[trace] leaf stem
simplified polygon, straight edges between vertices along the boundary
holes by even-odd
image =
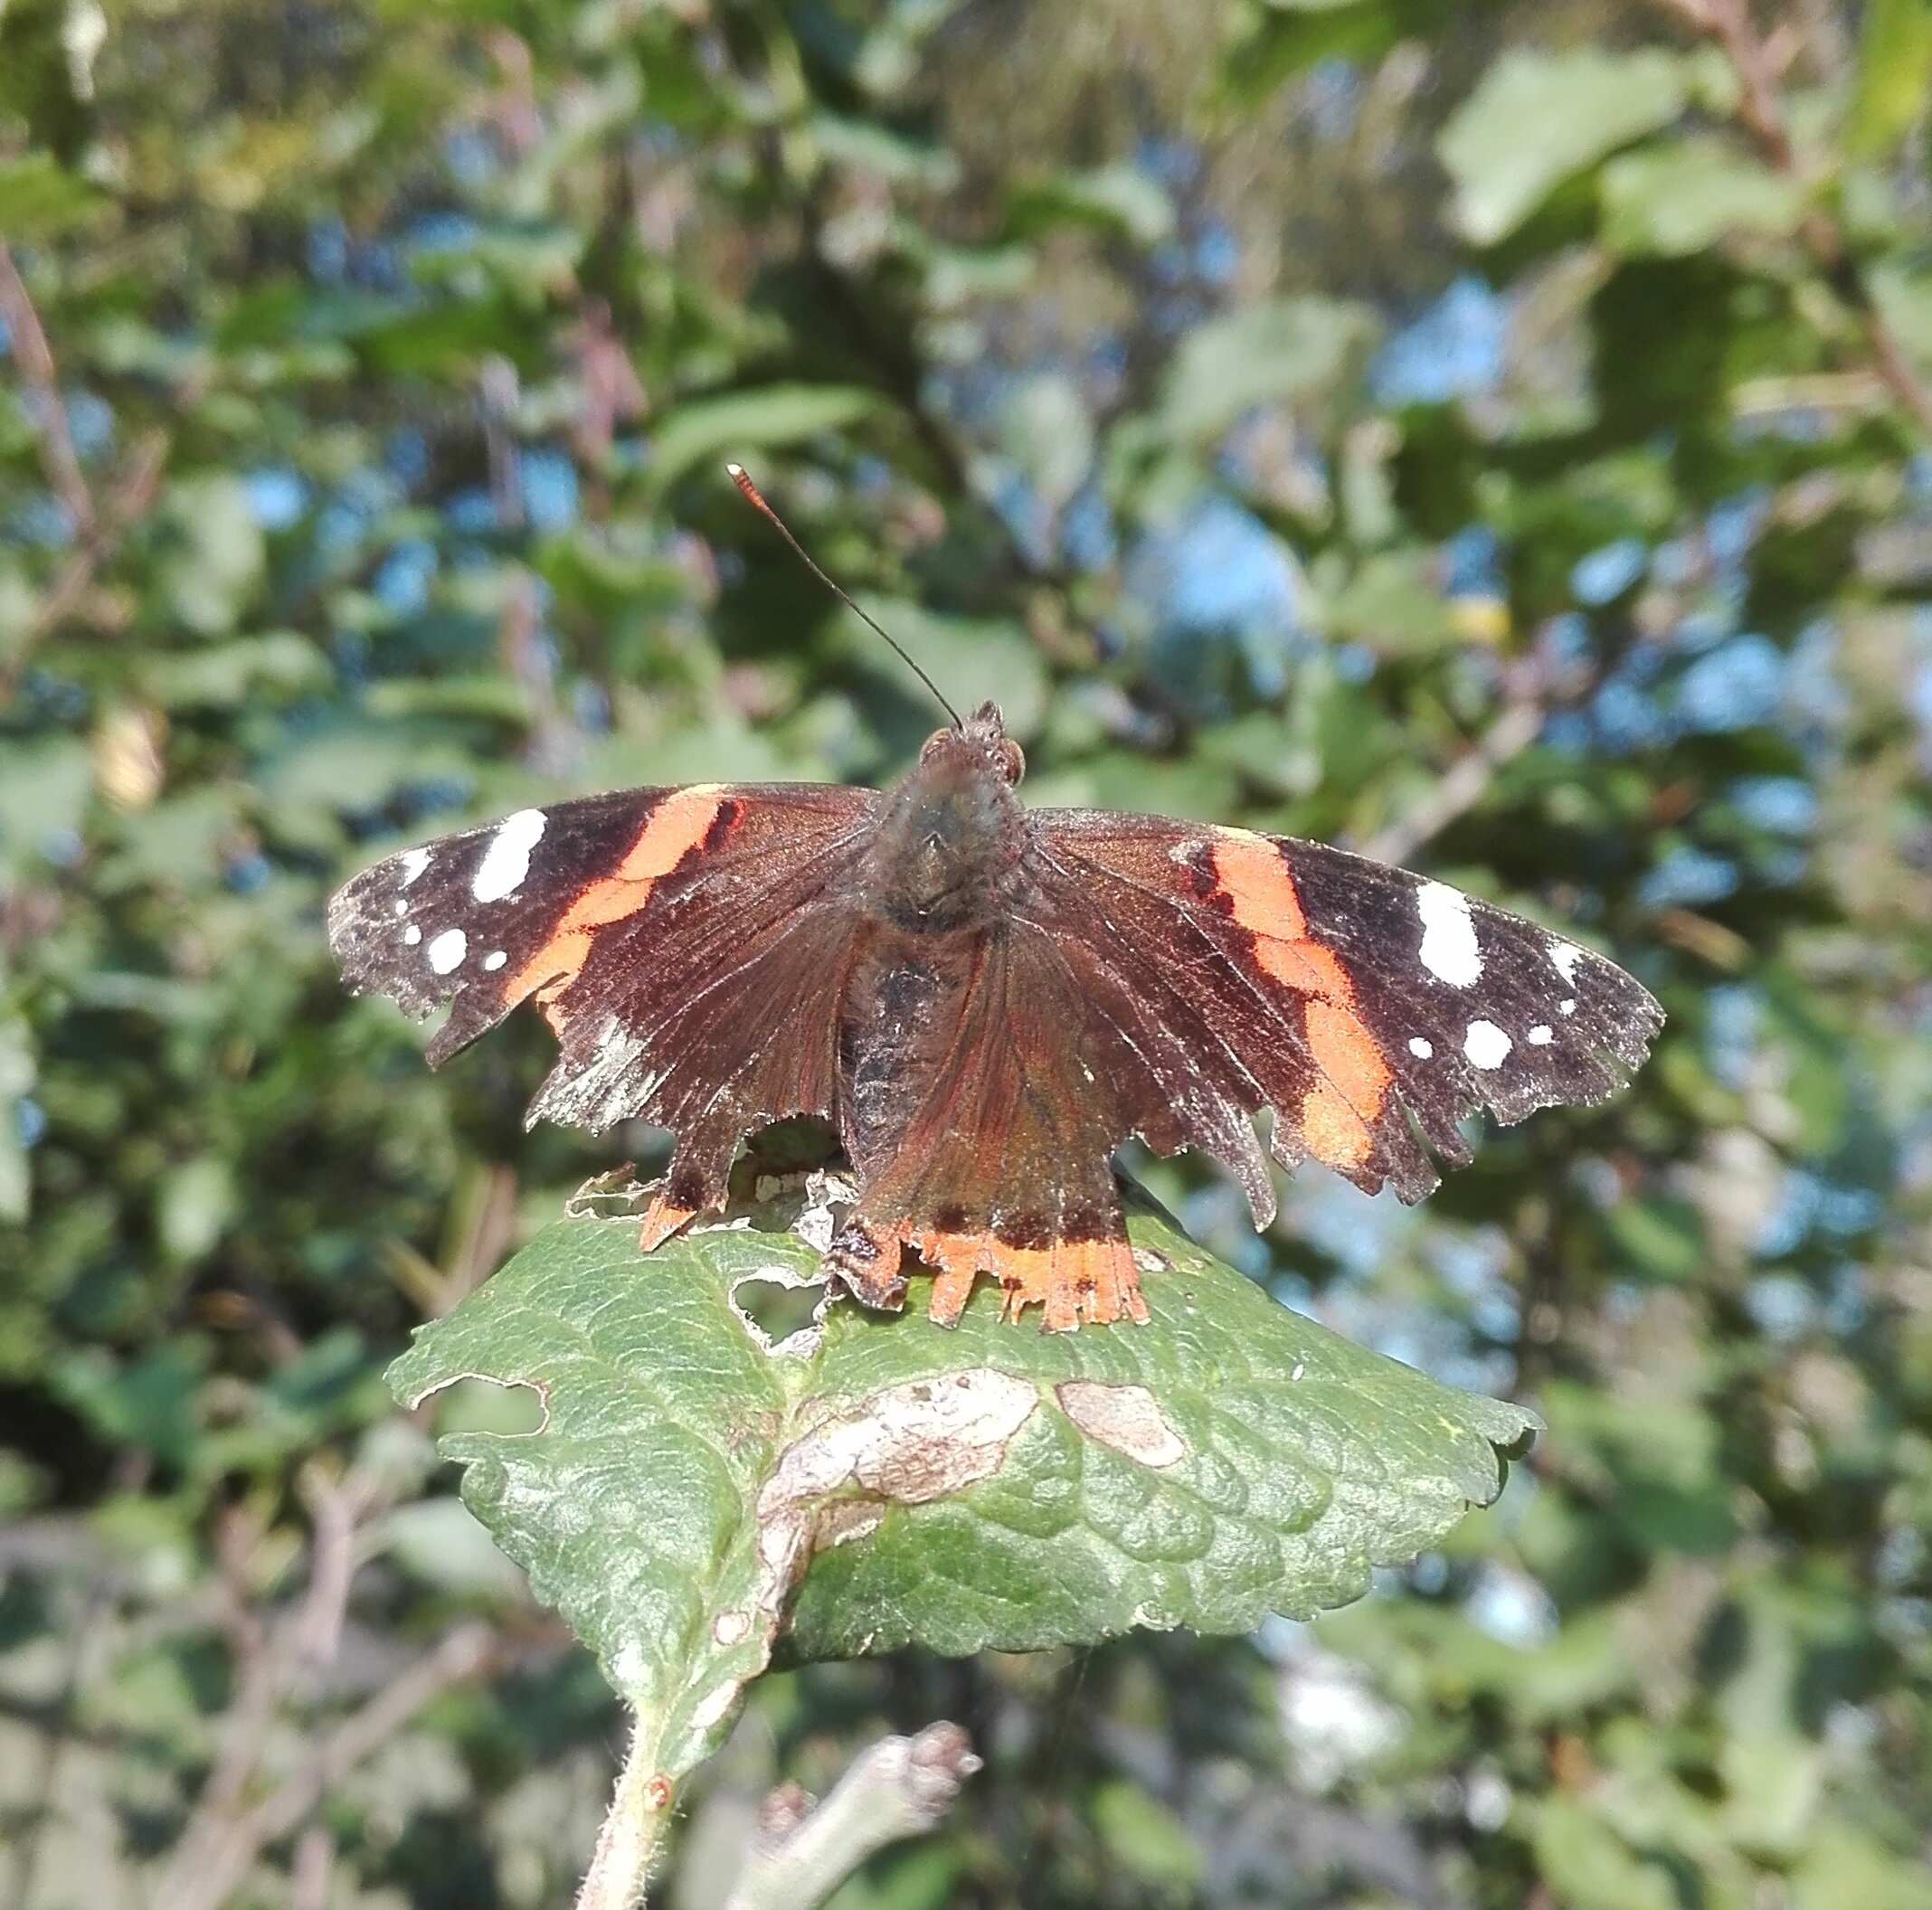
[[[671,1803],[672,1782],[659,1768],[665,1720],[638,1714],[630,1746],[599,1837],[592,1862],[576,1898],[575,1910],[636,1910],[643,1904],[645,1888]]]

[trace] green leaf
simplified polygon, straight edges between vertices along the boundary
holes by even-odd
[[[711,460],[721,462],[751,449],[799,443],[820,431],[841,430],[860,421],[878,407],[878,395],[858,387],[793,383],[781,384],[687,402],[670,410],[652,432],[649,473],[655,487],[665,490],[692,468]]]
[[[1438,138],[1437,151],[1455,186],[1454,222],[1465,236],[1477,244],[1492,244],[1517,228],[1558,184],[1620,147],[1674,120],[1685,108],[1691,77],[1683,60],[1656,49],[1621,54],[1584,46],[1561,53],[1511,50],[1492,68],[1473,94],[1454,114]]]
[[[1184,1825],[1164,1803],[1134,1782],[1118,1780],[1100,1786],[1090,1805],[1096,1829],[1111,1858],[1134,1877],[1166,1892],[1188,1895],[1199,1888],[1207,1870],[1203,1851]]]
[[[1159,181],[1137,166],[1122,164],[1090,171],[1063,170],[1018,188],[1009,199],[1009,221],[1015,236],[1030,238],[1060,224],[1081,225],[1120,235],[1141,246],[1154,245],[1173,232],[1176,216],[1172,196]]]
[[[45,239],[91,222],[109,203],[95,186],[66,171],[48,153],[31,151],[0,164],[0,231],[16,243]]]
[[[10,740],[0,755],[0,877],[12,882],[66,837],[79,833],[92,788],[93,766],[86,743],[75,737],[50,735],[25,741]]]
[[[1164,1263],[1144,1281],[1151,1323],[1055,1336],[999,1320],[997,1293],[982,1287],[958,1328],[936,1328],[914,1306],[890,1319],[834,1305],[823,1325],[772,1347],[733,1302],[742,1282],[798,1286],[813,1279],[819,1253],[797,1234],[723,1226],[640,1256],[630,1219],[573,1219],[550,1227],[451,1314],[422,1329],[389,1376],[405,1404],[471,1377],[536,1388],[548,1412],[535,1435],[471,1431],[444,1439],[444,1453],[465,1465],[464,1499],[598,1655],[611,1683],[662,1734],[658,1767],[675,1776],[715,1744],[789,1622],[791,1653],[806,1659],[919,1645],[951,1655],[1091,1641],[1141,1625],[1242,1632],[1273,1610],[1302,1615],[1361,1595],[1373,1564],[1405,1558],[1441,1538],[1471,1502],[1487,1503],[1538,1422],[1524,1409],[1455,1391],[1339,1338],[1283,1306],[1153,1217],[1133,1221],[1136,1247]]]
[[[1182,340],[1169,368],[1162,395],[1160,420],[1170,438],[1197,441],[1213,439],[1255,405],[1320,391],[1338,379],[1354,350],[1367,342],[1373,323],[1364,308],[1348,302],[1307,295],[1253,305],[1194,327]]]
[[[1399,40],[1421,36],[1441,0],[1265,0],[1265,4],[1229,11],[1230,26],[1220,64],[1219,86],[1232,103],[1249,111],[1274,97],[1285,81],[1326,60],[1347,60],[1369,71]]]
[[[213,471],[180,480],[171,487],[165,511],[169,533],[166,552],[157,568],[160,585],[173,615],[191,631],[212,636],[232,629],[264,572],[266,543],[246,490],[237,478]]]
[[[1913,271],[1899,261],[1887,260],[1875,267],[1869,275],[1875,304],[1889,328],[1908,352],[1922,364],[1932,365],[1932,275]]]
[[[333,676],[327,659],[309,639],[295,630],[280,630],[187,651],[164,651],[139,660],[139,677],[145,693],[168,711],[236,708],[252,697],[268,705],[326,690]]]
[[[1790,1900],[1795,1910],[1842,1910],[1853,1905],[1860,1910],[1927,1910],[1932,1905],[1932,1883],[1928,1883],[1920,1851],[1900,1856],[1884,1849],[1870,1834],[1861,1834],[1842,1822],[1823,1826],[1808,1846],[1792,1878]]]
[[[1009,733],[1024,742],[1033,737],[1046,718],[1052,684],[1038,647],[1017,620],[952,616],[935,611],[911,599],[882,598],[867,593],[859,598],[867,610],[936,676],[958,707],[970,708],[989,698],[999,702]],[[866,670],[884,673],[892,683],[923,701],[923,694],[871,630],[845,610],[833,625],[845,657]]]
[[[1799,184],[1750,159],[1724,139],[1701,137],[1653,144],[1617,157],[1604,167],[1600,186],[1605,239],[1621,253],[1686,256],[1704,251],[1732,234],[1780,238],[1795,231],[1804,210],[1804,191]]]
[[[1909,129],[1924,110],[1928,80],[1932,81],[1932,5],[1927,0],[1869,0],[1862,12],[1856,86],[1847,125],[1847,144],[1854,152],[1870,156],[1885,153]]]
[[[1053,512],[1065,507],[1085,480],[1094,458],[1094,431],[1092,415],[1075,381],[1059,373],[1044,373],[1016,380],[999,411],[996,428],[1001,451],[1024,473],[1043,504]]]
[[[31,1187],[24,1114],[25,1102],[37,1077],[37,1061],[31,1031],[24,1016],[0,1005],[0,1223],[23,1222],[29,1214]]]
[[[1664,1865],[1639,1858],[1586,1803],[1560,1792],[1544,1801],[1538,1814],[1535,1851],[1540,1876],[1565,1910],[1678,1910],[1680,1900]]]

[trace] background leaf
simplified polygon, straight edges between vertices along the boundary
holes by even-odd
[[[1605,240],[1618,251],[1683,256],[1704,251],[1731,234],[1782,239],[1795,231],[1805,203],[1803,187],[1717,139],[1692,138],[1653,144],[1609,161],[1603,169],[1601,185]]]
[[[1687,103],[1689,78],[1678,58],[1653,48],[1625,54],[1584,46],[1560,54],[1512,50],[1497,62],[1443,128],[1436,148],[1455,185],[1454,216],[1459,229],[1473,244],[1492,244],[1511,232],[1541,204],[1555,187],[1622,146],[1675,119]]]
[[[1200,440],[1226,429],[1250,407],[1269,400],[1299,398],[1321,390],[1340,375],[1350,350],[1366,343],[1372,323],[1360,308],[1323,298],[1301,298],[1252,306],[1194,329],[1175,356],[1166,376],[1160,415],[1163,429],[1178,440]]]

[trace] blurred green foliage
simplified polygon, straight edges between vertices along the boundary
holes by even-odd
[[[1145,1174],[1205,1244],[1359,1341],[1537,1406],[1551,1431],[1500,1504],[1344,1612],[1227,1644],[1143,1636],[1083,1655],[888,1659],[771,1677],[676,1830],[669,1900],[715,1905],[753,1800],[783,1774],[819,1788],[878,1729],[959,1717],[990,1761],[940,1837],[876,1858],[842,1906],[1444,1904],[1561,1910],[1880,1910],[1932,1903],[1932,470],[1925,0],[1748,14],[1730,0],[1633,8],[1122,0],[552,5],[8,0],[0,22],[0,1900],[26,1905],[548,1905],[568,1894],[607,1792],[616,1719],[604,1686],[462,1510],[429,1434],[514,1424],[515,1398],[462,1386],[398,1419],[377,1377],[412,1325],[450,1310],[592,1173],[662,1140],[520,1130],[546,1043],[516,1027],[430,1077],[416,1028],[336,989],[319,934],[328,889],[383,848],[564,791],[637,781],[892,775],[933,720],[889,655],[807,586],[718,469],[743,456],[801,534],[963,702],[997,693],[1028,748],[1036,799],[1155,808],[1364,844],[1569,926],[1632,965],[1672,1012],[1658,1056],[1621,1102],[1485,1137],[1477,1162],[1413,1215],[1304,1170],[1260,1243],[1223,1181],[1183,1161]]]

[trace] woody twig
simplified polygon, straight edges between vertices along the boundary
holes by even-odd
[[[84,543],[95,529],[95,503],[75,448],[69,410],[61,385],[58,366],[34,305],[9,246],[0,240],[0,321],[5,325],[14,361],[26,391],[43,465],[49,487],[71,518],[77,536]]]
[[[784,1785],[765,1801],[750,1856],[727,1900],[724,1910],[808,1910],[822,1902],[875,1851],[892,1842],[933,1830],[951,1808],[966,1779],[981,1767],[965,1731],[956,1724],[942,1721],[911,1737],[887,1736],[861,1752],[824,1801],[815,1805],[797,1785]]]
[[[265,1796],[251,1801],[263,1767],[276,1719],[291,1699],[312,1688],[336,1659],[355,1574],[365,1555],[368,1521],[387,1502],[378,1480],[354,1468],[337,1479],[313,1464],[299,1482],[310,1519],[309,1570],[304,1595],[275,1622],[265,1622],[253,1601],[256,1556],[264,1535],[245,1513],[231,1514],[218,1533],[217,1565],[223,1589],[223,1622],[237,1664],[236,1694],[223,1725],[220,1751],[154,1897],[157,1910],[219,1910],[241,1889],[266,1848],[300,1830],[332,1785],[445,1688],[484,1672],[501,1653],[492,1628],[479,1622],[461,1624],[316,1743],[314,1754]],[[296,1853],[298,1895],[325,1893],[333,1849],[323,1836],[304,1836]]]

